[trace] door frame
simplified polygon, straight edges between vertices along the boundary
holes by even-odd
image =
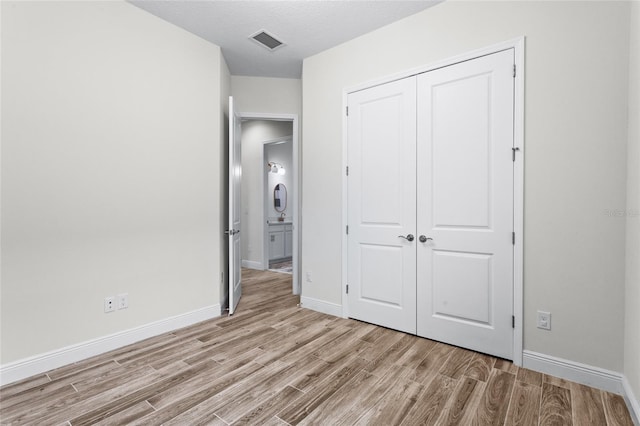
[[[269,269],[269,227],[267,220],[269,208],[272,202],[269,192],[268,183],[268,173],[265,168],[261,176],[262,196],[263,200],[262,204],[263,222],[263,255],[262,262],[264,270]],[[292,135],[269,140],[267,140],[262,142],[262,165],[266,164],[265,152],[267,145],[274,144],[281,142],[292,141]],[[294,200],[294,204],[296,204],[293,191],[291,196]],[[287,205],[289,202],[289,197],[287,194]],[[294,183],[294,190],[295,188],[295,181]],[[292,264],[294,263],[292,258]]]
[[[292,196],[294,200],[292,204],[293,241],[292,254],[293,273],[292,276],[292,292],[296,295],[300,294],[299,260],[300,236],[299,216],[300,206],[299,188],[300,176],[299,124],[297,114],[257,113],[248,113],[240,112],[238,114],[241,120],[288,121],[292,123],[292,138],[293,186]],[[266,240],[264,234],[266,227],[266,223],[263,223],[263,263],[264,260]],[[261,173],[262,185],[263,189],[265,185],[265,175]],[[263,217],[264,215],[265,195],[263,191]],[[267,263],[262,266],[268,270],[268,258]]]
[[[346,231],[348,225],[348,179],[347,175],[348,161],[348,143],[347,110],[349,94],[383,84],[491,54],[510,49],[514,50],[516,71],[514,81],[514,146],[515,150],[514,175],[514,195],[513,218],[515,237],[513,267],[513,310],[514,320],[513,343],[513,363],[518,366],[522,366],[524,320],[523,315],[523,277],[524,255],[523,247],[524,237],[524,126],[525,36],[517,38],[468,52],[423,66],[418,67],[378,79],[343,89],[343,97],[342,142],[342,229],[346,230],[342,234],[342,316],[348,319],[349,313],[347,292],[348,264],[348,239]]]

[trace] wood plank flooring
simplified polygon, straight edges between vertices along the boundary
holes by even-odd
[[[333,317],[297,307],[299,299],[291,294],[291,275],[243,270],[243,295],[236,315],[200,323],[0,388],[0,423],[4,425],[32,424],[37,425],[205,425],[286,425],[309,424],[332,425],[632,425],[624,400],[619,396],[514,366],[511,362],[360,322]]]

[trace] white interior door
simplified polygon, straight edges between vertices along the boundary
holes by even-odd
[[[513,344],[512,316],[513,312],[513,164],[512,160],[514,83],[513,74],[514,50],[507,50],[418,75],[418,115],[417,228],[419,234],[417,244],[417,332],[422,336],[502,357],[512,360]]]
[[[233,314],[242,295],[241,266],[241,241],[240,237],[241,225],[241,177],[242,173],[241,160],[241,121],[237,113],[234,108],[233,97],[229,97],[229,198],[228,202],[229,210],[228,248],[229,254],[229,315]]]
[[[349,166],[348,189],[348,304],[350,317],[411,333],[416,333],[416,241],[410,234],[415,234],[416,182],[416,77],[405,79],[351,94],[348,99],[349,110],[348,121],[348,162]]]

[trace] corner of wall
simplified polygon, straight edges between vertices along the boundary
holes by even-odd
[[[624,362],[625,390],[635,411],[637,422],[640,417],[640,404],[636,398],[640,393],[640,265],[637,260],[640,256],[640,84],[638,80],[640,73],[640,9],[640,3],[631,1],[630,26],[629,61],[628,120],[627,172],[626,232],[625,275],[625,313]]]

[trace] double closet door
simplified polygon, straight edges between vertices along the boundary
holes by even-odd
[[[514,82],[513,75],[514,51],[510,49],[348,94],[348,215],[347,258],[348,310],[349,317],[509,359],[513,357],[513,200]]]

